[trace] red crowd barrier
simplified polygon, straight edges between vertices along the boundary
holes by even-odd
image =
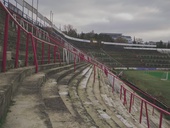
[[[9,21],[12,20],[15,24],[17,27],[17,35],[15,61],[15,68],[18,68],[19,52],[20,47],[21,29],[26,35],[26,40],[25,61],[25,66],[28,66],[29,44],[29,42],[31,42],[34,58],[35,72],[38,72],[38,68],[37,49],[37,42],[41,43],[41,64],[44,64],[44,61],[45,49],[44,45],[48,45],[48,63],[51,63],[50,54],[51,49],[54,48],[53,53],[54,59],[53,61],[55,64],[57,55],[58,53],[58,58],[61,64],[59,48],[64,48],[66,49],[74,55],[74,70],[76,70],[76,58],[79,57],[79,59],[85,61],[94,65],[94,81],[95,83],[96,67],[97,67],[103,70],[107,77],[109,73],[113,78],[112,88],[112,92],[116,91],[115,90],[114,85],[115,78],[121,81],[119,78],[109,71],[109,68],[94,59],[91,58],[81,51],[75,48],[69,44],[63,39],[61,39],[61,41],[55,39],[55,37],[46,35],[47,39],[49,39],[49,42],[41,39],[37,37],[30,32],[29,32],[18,23],[16,19],[13,18],[13,17],[6,7],[0,2],[0,7],[1,7],[5,10],[6,14],[4,30],[3,54],[2,71],[4,72],[6,71],[7,51],[8,43],[8,39]],[[132,110],[132,106],[134,105],[134,98],[140,99],[138,100],[141,101],[140,112],[139,122],[142,123],[143,107],[145,108],[145,113],[147,121],[147,124],[148,128],[150,128],[150,125],[148,112],[148,108],[147,106],[149,105],[153,107],[153,114],[155,109],[160,112],[159,121],[159,128],[163,127],[162,126],[162,123],[163,115],[169,115],[170,117],[170,113],[149,102],[136,94],[132,91],[128,89],[126,85],[120,85],[120,100],[123,100],[123,105],[129,105],[128,110],[130,114]],[[36,33],[43,33],[43,31],[39,30],[34,26],[30,23],[27,23],[32,26],[32,30],[34,31],[35,29]],[[130,94],[130,103],[128,103],[127,98],[127,94]],[[28,22],[26,21],[23,19],[24,22]],[[67,46],[64,45],[68,44],[67,45]]]

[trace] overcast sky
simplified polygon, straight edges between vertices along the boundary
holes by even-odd
[[[75,28],[76,28],[78,32],[89,32],[93,30],[97,33],[105,32],[106,33],[120,33],[134,37],[141,38],[145,41],[158,41],[162,40],[168,42],[166,41],[170,41],[170,0],[39,0],[39,12],[44,15],[48,18],[50,18],[50,11],[54,12],[54,23],[57,27],[65,25],[70,24]],[[34,0],[34,6],[36,7],[36,0]],[[31,0],[26,0],[31,4]]]

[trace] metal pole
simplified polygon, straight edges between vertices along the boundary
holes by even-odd
[[[52,13],[52,26],[53,24],[53,11]]]
[[[123,105],[126,105],[127,104],[126,95],[126,90],[127,89],[123,88],[124,96],[124,100]]]
[[[160,117],[159,124],[159,128],[162,128],[162,120],[163,114],[164,113],[160,112]]]
[[[93,82],[95,83],[96,71],[96,65],[94,65],[94,77]]]
[[[50,11],[50,22],[51,20],[51,15],[52,11]]]
[[[37,39],[34,38],[34,43],[36,51],[37,51],[37,46],[38,44]],[[34,65],[36,63],[34,59]]]
[[[150,128],[149,119],[147,106],[147,105],[146,101],[145,104],[146,116],[148,128]]]
[[[42,57],[41,64],[45,63],[44,62],[44,42],[42,42]]]
[[[113,83],[112,88],[112,93],[114,93],[114,84],[115,78],[113,76],[113,81],[112,85]]]
[[[34,39],[32,33],[29,33],[32,41],[33,52],[34,56],[34,60],[35,64],[34,62],[35,67],[35,71],[37,74],[38,70],[38,66],[37,55],[37,51],[36,51]]]
[[[76,54],[74,54],[74,73],[76,70]]]
[[[143,106],[143,101],[144,103],[143,99],[141,102],[141,106],[140,115],[140,121],[139,121],[141,125],[142,120],[142,116]]]
[[[32,23],[33,21],[33,6],[34,0],[32,0]]]
[[[28,32],[27,34],[26,47],[25,60],[25,66],[28,66],[28,52],[29,40],[29,36],[30,36]]]
[[[36,18],[36,22],[38,22],[38,8],[39,0],[37,0],[37,11]]]
[[[50,63],[50,45],[49,43],[48,52],[48,63]]]
[[[57,46],[54,46],[54,64],[56,61],[56,51],[57,53],[56,49],[57,51]]]
[[[8,38],[8,34],[9,24],[9,20],[10,18],[8,12],[6,15],[5,23],[4,36],[4,41],[3,54],[2,68],[3,73],[4,72],[6,71],[6,66],[7,54],[6,56],[7,52]]]
[[[23,0],[23,4],[22,9],[23,15],[22,15],[24,18],[24,6],[25,0]]]
[[[20,41],[20,36],[21,28],[18,24],[18,30],[17,35],[18,33],[17,38],[16,50],[15,63],[15,68],[18,68],[18,65],[19,55]]]
[[[132,103],[133,93],[131,93],[130,100],[129,113],[131,113]]]
[[[121,84],[120,93],[120,101],[122,98],[122,90],[123,88]]]

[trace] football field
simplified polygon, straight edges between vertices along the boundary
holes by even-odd
[[[146,92],[154,97],[160,101],[168,107],[170,107],[170,71],[147,71],[149,70],[142,71],[126,70],[128,71],[124,71],[123,75],[123,79],[124,78],[135,85],[142,90]]]

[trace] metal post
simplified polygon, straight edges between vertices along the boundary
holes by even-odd
[[[162,128],[162,120],[163,114],[164,113],[160,112],[160,119],[159,124],[159,128]]]
[[[123,88],[124,94],[124,100],[123,105],[126,105],[127,104],[126,95],[126,90],[127,89]]]
[[[123,88],[121,84],[120,93],[120,101],[122,98],[122,90]]]
[[[34,60],[36,68],[36,72],[35,70],[36,74],[38,71],[38,64],[37,57],[36,53],[38,53],[36,51],[34,39],[32,34],[30,32],[30,36],[32,40],[32,44],[34,56]]]
[[[133,94],[136,92],[133,92],[132,103],[133,106],[134,104],[134,99],[135,95]]]
[[[32,24],[33,22],[33,6],[34,0],[32,0]]]
[[[52,13],[52,26],[53,24],[53,11]]]
[[[25,60],[25,66],[28,66],[28,52],[29,40],[29,36],[30,36],[28,32],[27,34],[26,47]]]
[[[145,104],[146,116],[148,128],[150,128],[149,119],[147,107],[147,103],[145,101]]]
[[[94,64],[94,78],[93,82],[95,83],[96,71],[96,66]]]
[[[35,47],[37,51],[37,47],[38,43],[36,38],[35,41]]]
[[[74,54],[74,73],[76,70],[76,54]]]
[[[44,42],[42,42],[42,55],[41,64],[45,63],[44,62]]]
[[[23,12],[22,15],[24,18],[24,6],[25,0],[23,0],[22,11]]]
[[[131,113],[132,103],[133,92],[132,94],[131,92],[130,100],[129,113]]]
[[[143,105],[143,100],[141,101],[141,105],[140,118],[140,124],[142,121],[142,117]]]
[[[50,63],[50,45],[49,43],[48,52],[48,63]]]
[[[8,34],[9,24],[9,20],[10,18],[8,12],[6,15],[5,23],[4,36],[4,41],[3,52],[3,56],[2,67],[2,71],[5,72],[6,70],[6,66],[7,54],[6,56],[7,52],[8,40]]]
[[[37,52],[37,46],[38,42],[37,44],[37,39],[34,38],[34,45]],[[34,58],[34,60],[34,66],[36,63]]]
[[[154,115],[154,106],[152,110],[152,115]],[[154,100],[154,105],[155,103],[155,98]]]
[[[38,8],[39,0],[37,0],[37,10],[36,19],[37,24],[38,22]]]
[[[18,30],[17,34],[19,34],[17,36],[16,49],[15,62],[15,68],[18,68],[18,65],[19,55],[20,41],[20,36],[21,28],[18,24]]]
[[[113,76],[113,81],[112,85],[113,83],[112,88],[112,93],[114,93],[114,84],[115,78]]]
[[[56,61],[56,54],[57,46],[54,46],[54,64]]]
[[[51,20],[51,12],[53,11],[50,11],[50,22]]]

